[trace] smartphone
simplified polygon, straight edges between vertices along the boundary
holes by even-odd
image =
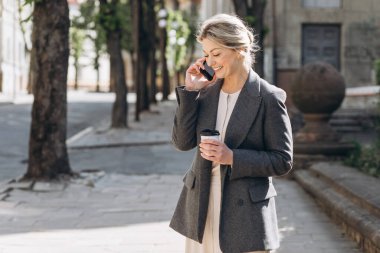
[[[200,71],[208,81],[210,81],[214,78],[215,72],[209,65],[208,66],[206,61],[204,61],[203,64],[205,68],[206,69],[201,69],[200,67]]]

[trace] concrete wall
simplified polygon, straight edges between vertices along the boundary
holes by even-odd
[[[317,7],[307,8],[303,6],[303,1],[306,3],[320,3],[328,4],[330,1],[316,0],[292,0],[282,1],[268,0],[267,16],[272,16],[273,6],[274,1],[275,1],[275,9],[274,22],[276,30],[269,26],[269,32],[266,43],[267,47],[273,46],[275,36],[276,38],[275,45],[277,49],[275,53],[277,56],[276,62],[277,66],[277,82],[282,86],[287,86],[292,79],[292,75],[301,67],[302,24],[339,24],[341,28],[340,62],[341,72],[344,76],[348,87],[353,87],[374,84],[373,71],[373,63],[376,58],[380,58],[380,15],[380,4],[378,0],[340,0],[340,7],[320,8]],[[275,35],[271,34],[275,30]],[[272,17],[267,19],[270,21]]]

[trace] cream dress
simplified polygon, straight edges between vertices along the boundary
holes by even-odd
[[[185,253],[222,253],[219,244],[219,219],[220,215],[221,193],[220,164],[213,163],[208,210],[203,240],[202,244],[188,238],[186,240]],[[216,125],[216,129],[221,133],[220,137],[222,142],[224,142],[225,133],[231,115],[239,95],[240,91],[230,94],[226,93],[221,90],[220,93],[218,108]],[[257,252],[268,252],[266,251],[254,251]]]

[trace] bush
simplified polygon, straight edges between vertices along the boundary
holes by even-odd
[[[376,131],[377,137],[376,135],[377,140],[373,146],[368,148],[362,148],[359,143],[355,143],[355,149],[351,154],[344,162],[344,164],[349,166],[354,167],[368,174],[376,177],[380,177],[380,97],[379,99],[375,125]]]
[[[360,147],[359,149],[354,151],[348,159],[346,159],[344,163],[349,166],[354,167],[365,173],[376,177],[380,177],[380,149],[377,144],[377,146],[369,148],[361,149]]]

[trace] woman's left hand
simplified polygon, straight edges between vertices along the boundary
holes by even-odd
[[[233,159],[233,154],[232,150],[227,147],[223,142],[217,140],[207,139],[206,139],[201,142],[199,146],[200,148],[201,156],[205,159],[221,164],[226,165],[232,165]]]

